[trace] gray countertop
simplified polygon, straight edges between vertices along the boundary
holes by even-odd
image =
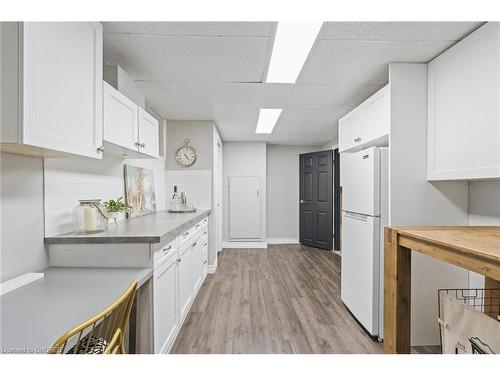
[[[195,212],[189,213],[170,213],[167,211],[161,211],[140,217],[119,221],[118,227],[110,224],[107,231],[89,235],[78,234],[71,232],[45,238],[45,244],[92,244],[115,243],[160,243],[176,236],[192,226],[205,217],[210,213],[210,209],[199,209]]]
[[[49,268],[43,271],[44,278],[15,290],[0,297],[1,320],[0,347],[0,353],[44,353],[66,331],[87,320],[108,306],[124,292],[133,280],[138,281],[138,288],[152,276],[152,269],[92,268]]]

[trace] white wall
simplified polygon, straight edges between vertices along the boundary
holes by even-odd
[[[216,213],[214,209],[214,185],[215,181],[214,170],[216,143],[220,138],[213,121],[181,121],[167,120],[167,138],[166,167],[167,205],[173,191],[173,186],[177,185],[181,191],[186,191],[188,200],[200,208],[212,208],[212,213],[209,217],[209,266],[213,269],[216,265],[217,246],[215,241],[216,235]],[[197,160],[193,166],[186,168],[179,166],[175,160],[177,150],[183,146],[186,138],[190,138],[190,145],[197,150]]]
[[[469,184],[469,225],[478,226],[476,225],[496,226],[500,226],[500,181],[476,181]]]
[[[267,237],[271,243],[281,239],[293,242],[298,242],[299,235],[299,155],[305,153],[317,151],[319,147],[298,146],[267,145]]]
[[[390,226],[431,225],[468,225],[468,187],[466,182],[428,183],[427,178],[426,148],[427,144],[427,64],[399,64],[390,64],[391,105],[390,154]],[[412,345],[439,345],[439,332],[437,324],[437,289],[441,287],[467,287],[468,275],[465,270],[417,253],[412,253]]]
[[[260,209],[261,217],[261,240],[265,241],[267,237],[266,230],[266,143],[264,142],[224,142],[223,147],[223,177],[222,181],[223,187],[223,241],[228,241],[228,178],[231,176],[260,176],[261,205]]]
[[[500,181],[475,181],[469,183],[469,225],[474,226],[500,226]],[[471,271],[469,273],[469,288],[484,288],[484,276]]]
[[[0,254],[0,282],[28,272],[40,271],[48,266],[48,259],[44,244],[43,190],[43,160],[37,158],[1,153],[0,158],[1,181],[0,208],[1,247]]]
[[[73,218],[73,210],[78,204],[80,199],[115,199],[121,196],[125,197],[124,180],[124,165],[128,164],[153,170],[155,188],[156,206],[157,210],[165,209],[165,200],[166,196],[164,172],[164,161],[156,159],[122,159],[104,154],[102,161],[87,158],[71,159],[45,159],[45,232],[47,236],[53,235],[70,231],[74,229]]]

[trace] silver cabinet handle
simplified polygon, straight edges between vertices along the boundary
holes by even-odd
[[[204,260],[203,264],[207,264],[208,262],[208,260]]]
[[[167,247],[163,249],[163,252],[166,253],[172,248],[172,245],[168,245]]]
[[[103,153],[104,151],[104,147],[103,146],[99,146],[97,149],[97,151]]]
[[[196,227],[194,228],[198,228],[200,225],[200,224],[198,224],[194,226]]]
[[[181,261],[180,257],[179,259],[178,257],[177,262],[180,263]]]
[[[190,246],[195,247],[197,245],[197,241],[195,242]]]
[[[202,246],[207,246],[207,243],[206,243]]]
[[[203,233],[204,235],[207,234],[207,231],[204,231]]]
[[[301,199],[299,202],[301,204],[305,203],[303,202],[305,201]]]
[[[186,232],[182,235],[185,237],[189,235],[189,232]]]

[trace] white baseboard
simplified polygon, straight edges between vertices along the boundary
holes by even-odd
[[[247,242],[241,241],[243,242],[223,242],[223,248],[256,248],[267,249],[267,242],[261,241],[263,242]]]
[[[267,243],[270,244],[298,244],[300,243],[298,238],[267,238]]]
[[[216,256],[214,263],[210,265],[210,263],[207,268],[207,272],[210,274],[215,274],[218,266],[218,256]]]

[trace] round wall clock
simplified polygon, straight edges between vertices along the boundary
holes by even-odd
[[[189,167],[193,165],[196,161],[197,157],[197,153],[195,149],[191,146],[189,145],[190,141],[187,137],[184,142],[185,142],[185,145],[181,147],[177,150],[175,158],[177,163],[181,166],[184,167]]]

